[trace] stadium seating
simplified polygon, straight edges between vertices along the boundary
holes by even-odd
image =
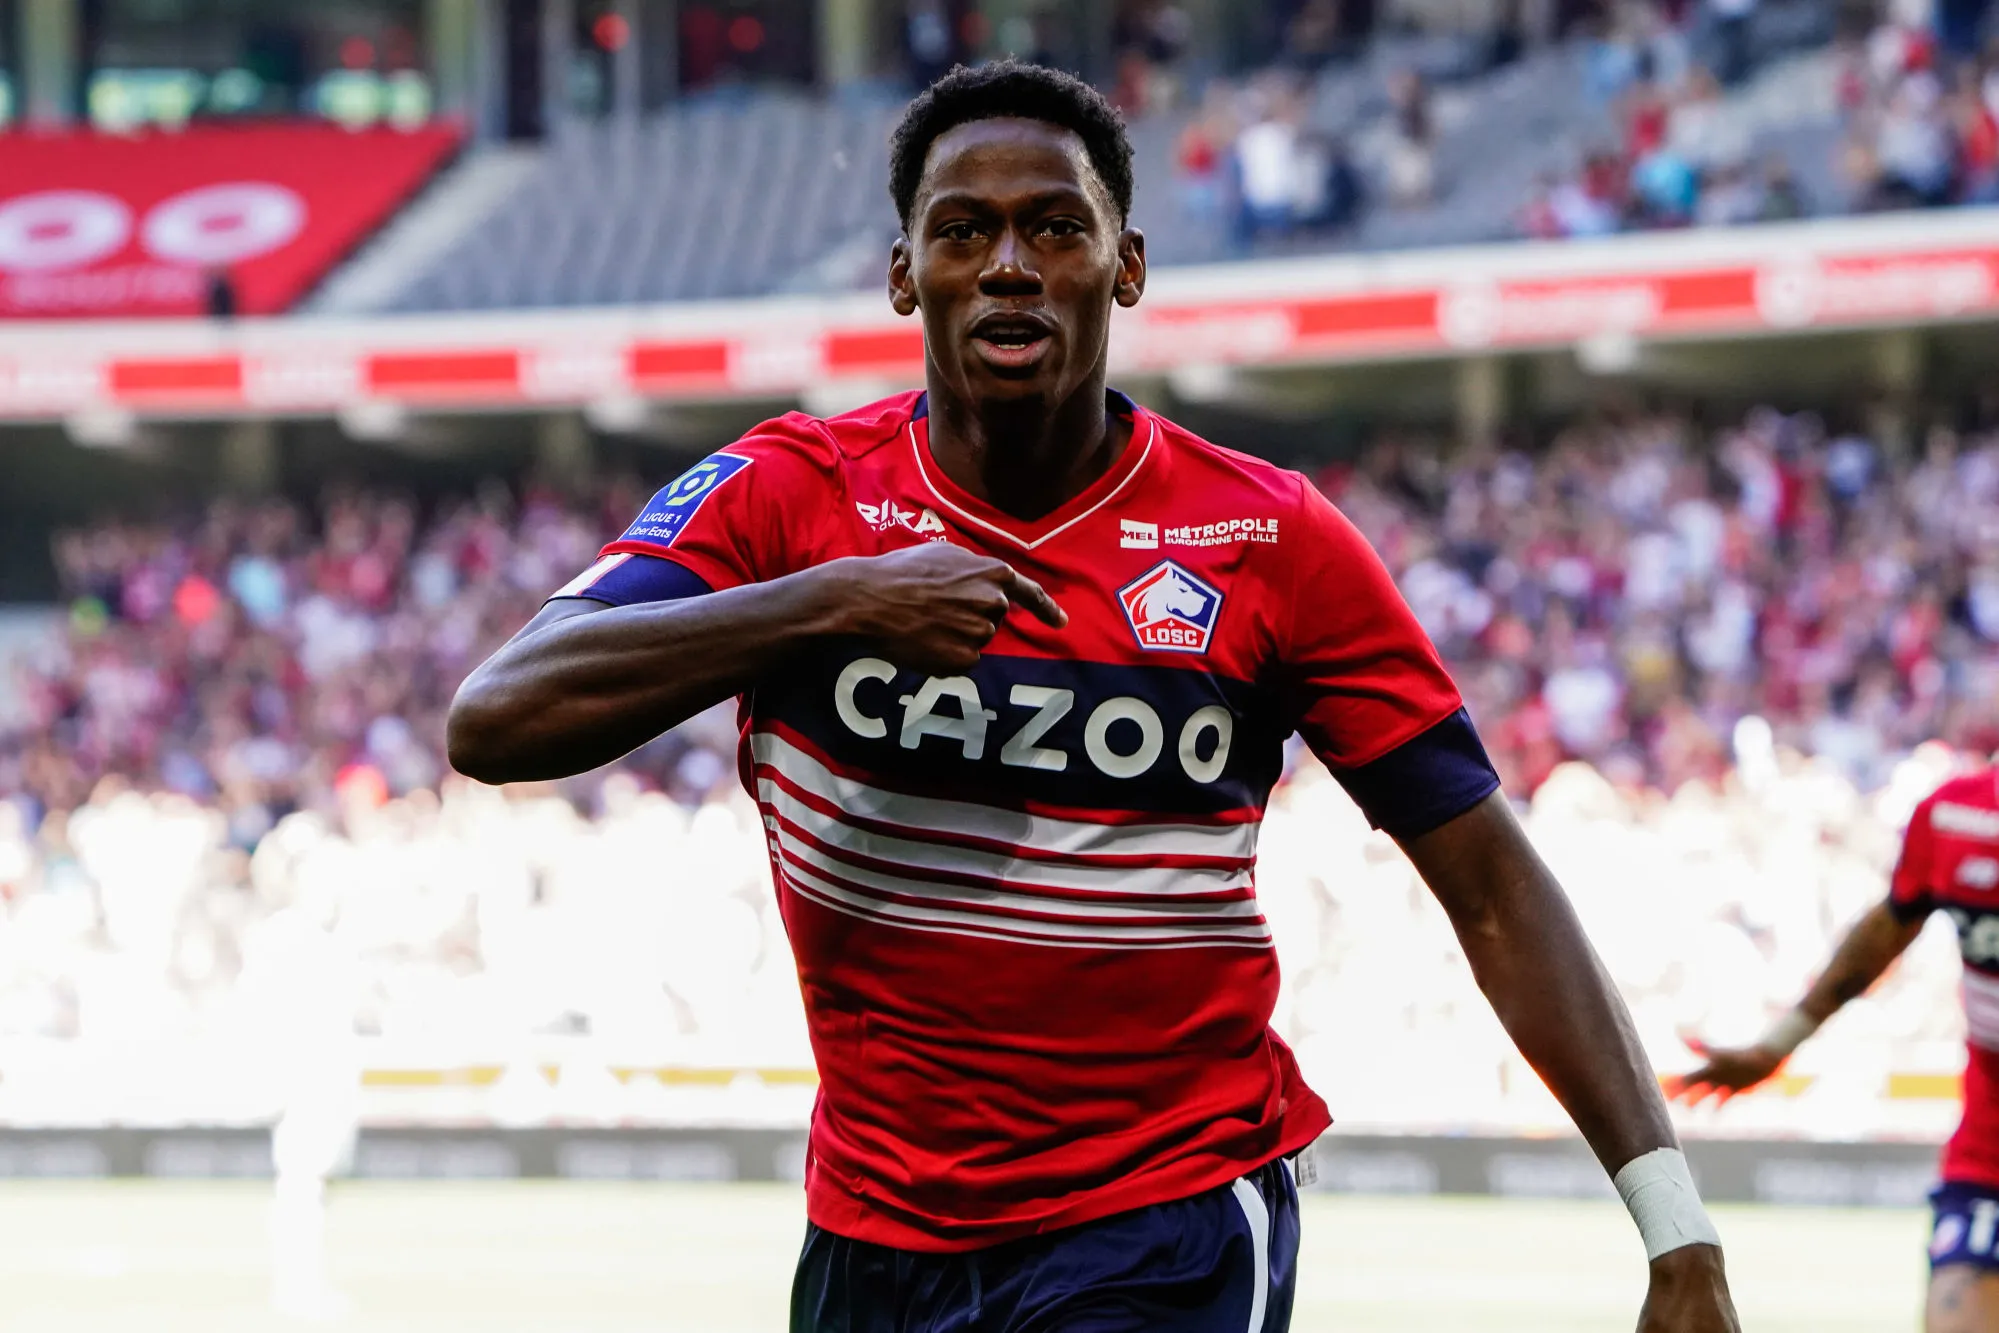
[[[576,127],[549,146],[541,163],[503,208],[395,298],[395,308],[408,310],[528,307],[727,298],[783,291],[808,277],[808,268],[859,234],[878,241],[893,218],[886,197],[886,135],[894,113],[885,106],[824,106],[799,99],[768,97],[742,104],[715,102],[637,124]]]
[[[1620,174],[1588,208],[1604,213],[1556,228],[1681,225],[1692,217],[1655,216],[1627,195],[1638,163],[1623,105],[1641,62],[1677,63],[1699,82],[1702,34],[1670,29],[1647,46],[1633,38],[1575,38],[1491,67],[1489,41],[1467,37],[1381,37],[1354,60],[1326,66],[1308,80],[1300,107],[1299,134],[1352,160],[1363,194],[1354,216],[1268,229],[1249,240],[1238,225],[1232,159],[1237,131],[1288,103],[1293,76],[1272,71],[1220,86],[1201,107],[1173,106],[1131,118],[1139,185],[1138,213],[1155,264],[1201,263],[1241,256],[1485,242],[1533,232],[1537,191],[1570,181],[1595,157],[1613,159]],[[444,254],[426,259],[413,280],[381,293],[378,307],[409,311],[520,308],[712,299],[861,288],[878,282],[895,222],[886,194],[886,138],[898,104],[859,96],[829,102],[791,94],[730,92],[641,119],[564,125],[500,207],[487,209]],[[1697,177],[1781,162],[1805,212],[1841,211],[1864,198],[1836,167],[1844,114],[1835,94],[1844,67],[1829,46],[1829,10],[1808,0],[1759,6],[1747,75],[1701,112],[1700,143],[1680,154]],[[1182,158],[1190,133],[1214,138],[1212,177],[1191,178]],[[1431,182],[1416,195],[1397,199],[1396,176],[1406,169]]]

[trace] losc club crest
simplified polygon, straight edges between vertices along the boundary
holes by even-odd
[[[1148,650],[1202,653],[1208,649],[1224,595],[1170,560],[1159,564],[1118,593],[1119,602],[1140,646]]]

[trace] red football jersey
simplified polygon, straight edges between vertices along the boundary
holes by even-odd
[[[1423,792],[1420,831],[1482,799],[1496,784],[1481,753],[1439,782],[1382,760],[1425,732],[1470,734],[1456,690],[1383,566],[1352,526],[1300,475],[1209,444],[1114,395],[1133,435],[1113,467],[1072,501],[1031,522],[1002,513],[953,485],[930,456],[922,395],[909,393],[829,421],[793,414],[764,425],[672,483],[566,594],[643,601],[614,591],[621,561],[657,556],[714,591],[935,539],[1001,558],[1045,587],[1071,618],[1059,631],[1015,610],[973,670],[941,679],[897,668],[866,642],[821,643],[742,699],[741,773],[760,808],[821,1078],[807,1165],[808,1214],[820,1227],[858,1240],[931,1251],[975,1248],[1205,1191],[1312,1142],[1331,1121],[1271,1026],[1278,965],[1252,883],[1259,822],[1293,730],[1363,793]]]
[[[1963,966],[1962,992],[1967,1025],[1968,1056],[1963,1085],[1963,1118],[1943,1153],[1943,1179],[1999,1188],[1999,770],[1987,769],[1949,780],[1919,806],[1912,817],[1891,885],[1890,908],[1903,920],[1914,920],[1941,909],[1957,926]]]

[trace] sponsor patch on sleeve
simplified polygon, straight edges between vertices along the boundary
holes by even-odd
[[[670,547],[685,530],[694,516],[713,494],[751,463],[752,459],[726,453],[716,453],[694,466],[656,494],[624,535],[623,540]]]

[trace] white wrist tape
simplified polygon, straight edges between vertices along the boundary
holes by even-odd
[[[1798,1010],[1793,1009],[1776,1022],[1759,1041],[1759,1045],[1769,1050],[1779,1052],[1788,1057],[1801,1044],[1818,1030],[1821,1022]]]
[[[1676,1148],[1659,1148],[1634,1159],[1616,1173],[1613,1184],[1639,1228],[1648,1260],[1691,1244],[1719,1245],[1720,1239],[1701,1201],[1684,1154]]]

